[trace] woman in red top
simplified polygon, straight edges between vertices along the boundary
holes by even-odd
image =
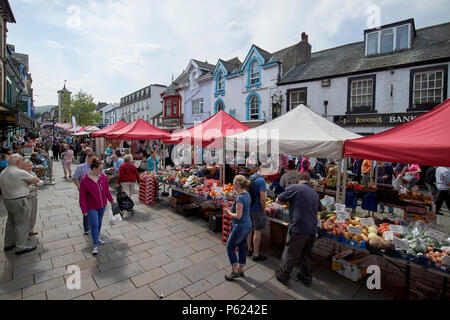
[[[124,158],[124,162],[119,168],[118,176],[117,181],[117,186],[122,186],[124,192],[131,198],[132,194],[133,194],[134,190],[135,183],[140,183],[140,177],[136,167],[132,162],[132,156],[128,153]]]
[[[98,245],[106,243],[101,239],[99,238],[103,217],[108,199],[112,205],[114,200],[110,192],[106,176],[102,171],[103,167],[101,163],[98,159],[94,159],[90,165],[91,171],[83,177],[80,184],[79,199],[80,206],[84,216],[88,216],[89,223],[93,240],[94,247],[93,252],[94,257],[98,252]]]

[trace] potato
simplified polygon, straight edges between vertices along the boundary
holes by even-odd
[[[359,237],[356,235],[355,234],[352,238],[353,241],[359,241]]]
[[[368,239],[367,235],[362,234],[361,237],[363,241],[368,241]]]

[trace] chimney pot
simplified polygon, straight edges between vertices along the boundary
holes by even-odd
[[[308,42],[308,35],[304,32],[302,32],[301,37],[301,41],[304,42]]]

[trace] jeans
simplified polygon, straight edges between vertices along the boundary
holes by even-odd
[[[84,216],[83,214],[83,224],[84,232],[88,232],[89,230],[89,221],[88,216]]]
[[[97,209],[89,209],[88,212],[89,224],[91,227],[91,233],[93,241],[94,246],[98,246],[98,241],[101,229],[103,216],[105,211],[106,206],[105,208]]]
[[[393,207],[389,207],[388,205],[388,212],[391,214],[393,214],[394,210]],[[384,208],[386,208],[382,205],[380,205],[380,211],[381,209],[384,213]]]
[[[233,228],[228,239],[226,246],[227,251],[230,263],[233,266],[238,264],[241,266],[245,266],[246,262],[246,255],[247,237],[250,232],[252,228],[251,226],[246,226],[242,227],[237,225],[233,225]],[[237,247],[238,253],[238,257],[236,257],[236,253],[235,251]]]

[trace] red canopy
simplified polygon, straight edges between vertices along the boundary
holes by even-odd
[[[91,134],[91,137],[102,137],[107,133],[116,131],[121,129],[128,125],[127,123],[122,120],[119,121],[114,123],[98,131]]]
[[[386,131],[373,135],[361,138],[348,140],[344,141],[344,157],[405,163],[416,163],[422,165],[450,167],[450,131],[449,127],[450,121],[450,99],[448,99],[430,111],[408,122]]]
[[[195,143],[194,141],[202,141],[202,145],[205,146],[220,138],[242,132],[251,128],[234,118],[224,111],[222,110],[216,114],[201,123],[183,131],[173,133],[171,136],[164,140],[165,143],[179,143],[183,141],[190,141],[191,145]]]
[[[171,134],[165,131],[155,127],[142,119],[138,119],[119,130],[115,130],[114,132],[105,133],[104,138],[109,138],[123,140],[159,140]]]

